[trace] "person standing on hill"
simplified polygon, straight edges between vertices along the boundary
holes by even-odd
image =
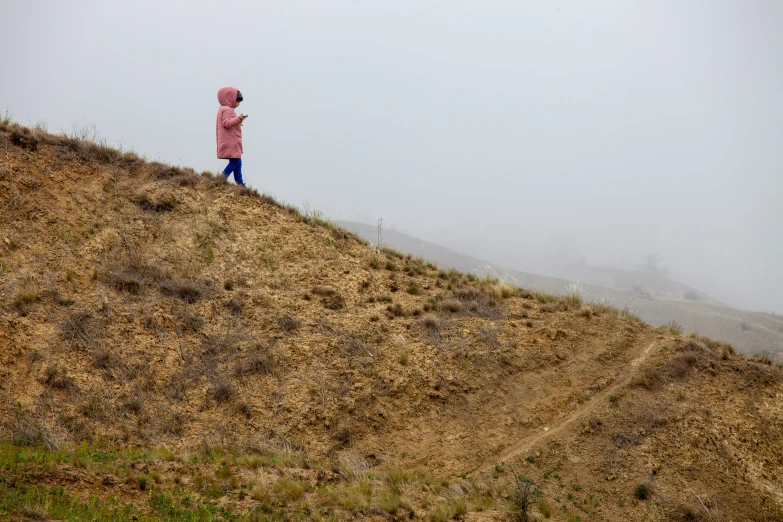
[[[242,175],[242,162],[241,157],[243,152],[242,141],[242,129],[243,122],[248,116],[244,114],[237,115],[234,109],[238,107],[243,100],[243,96],[237,88],[227,86],[219,89],[217,97],[220,105],[217,115],[216,125],[217,157],[221,159],[227,159],[230,161],[222,173],[227,178],[233,173],[236,184],[244,186]]]

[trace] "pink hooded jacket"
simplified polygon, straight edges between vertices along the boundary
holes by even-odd
[[[216,124],[217,158],[224,159],[241,158],[243,150],[242,145],[242,120],[237,115],[234,110],[238,105],[236,101],[238,89],[234,87],[221,87],[217,94],[220,105],[217,115]]]

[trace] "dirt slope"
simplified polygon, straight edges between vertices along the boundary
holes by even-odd
[[[32,437],[61,448],[86,440],[122,447],[166,447],[183,453],[207,447],[251,449],[272,443],[295,445],[320,458],[354,457],[364,462],[393,464],[405,470],[472,477],[491,485],[509,484],[513,472],[533,478],[546,504],[530,512],[556,520],[688,520],[783,520],[783,386],[780,369],[767,359],[747,359],[722,344],[703,339],[676,337],[609,308],[514,289],[490,280],[479,281],[391,251],[377,252],[360,240],[314,215],[303,215],[253,191],[236,188],[211,175],[152,163],[93,144],[7,127],[0,135],[0,250],[0,350],[3,438],[16,440]],[[640,484],[650,493],[645,500],[634,494]]]
[[[508,282],[536,291],[561,294],[576,280],[586,283],[583,289],[586,297],[593,301],[602,301],[620,309],[629,309],[649,324],[661,326],[679,322],[684,333],[695,332],[733,345],[737,350],[751,356],[766,353],[783,363],[783,317],[772,314],[740,310],[721,303],[704,293],[679,283],[648,274],[616,269],[597,269],[572,267],[588,277],[571,276],[571,280],[508,269],[393,230],[383,230],[383,242],[392,248],[424,257],[444,267],[452,267],[479,275],[492,274]],[[338,221],[340,225],[373,243],[377,241],[377,227],[349,221]]]

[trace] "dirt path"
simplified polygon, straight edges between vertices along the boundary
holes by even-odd
[[[652,351],[660,342],[653,341],[634,359],[620,371],[614,383],[597,393],[583,406],[565,417],[556,425],[519,441],[509,450],[492,460],[492,462],[510,462],[519,455],[528,453],[533,447],[549,437],[557,434],[575,422],[591,414],[599,405],[603,403],[602,399],[611,395],[621,387],[627,384],[638,371],[638,367],[647,359]],[[490,471],[495,464],[486,464],[472,471]]]

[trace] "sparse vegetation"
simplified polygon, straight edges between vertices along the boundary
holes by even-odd
[[[219,380],[213,384],[211,391],[211,395],[214,400],[219,403],[227,402],[233,398],[235,394],[235,390],[231,384],[223,380]]]
[[[429,314],[422,317],[421,322],[422,326],[428,331],[432,334],[437,334],[440,330],[441,324],[438,318],[435,315]]]
[[[298,330],[301,324],[301,319],[288,314],[278,317],[278,324],[280,328],[283,332],[289,333]]]
[[[452,299],[446,299],[438,303],[439,309],[447,311],[453,313],[457,313],[463,310],[463,305],[459,300],[451,298]]]
[[[672,320],[665,324],[665,328],[667,328],[672,334],[677,335],[677,336],[682,335],[683,329],[682,325],[677,322],[678,321]]]
[[[336,520],[372,518],[454,520],[490,508],[522,515],[516,491],[526,484],[534,503],[524,502],[528,519],[622,519],[633,505],[668,517],[711,512],[714,491],[704,477],[744,463],[774,478],[769,463],[780,461],[777,396],[783,377],[777,353],[747,358],[726,345],[696,335],[672,337],[604,304],[518,289],[495,278],[444,270],[394,251],[371,252],[316,212],[302,212],[251,189],[236,188],[210,173],[198,176],[185,169],[146,162],[130,154],[101,158],[87,148],[88,161],[36,128],[37,151],[14,144],[0,131],[0,149],[15,167],[34,157],[42,169],[25,171],[24,182],[0,160],[0,183],[11,197],[0,211],[13,230],[0,235],[6,315],[0,337],[9,341],[8,367],[0,370],[0,499],[0,518],[118,520]],[[635,463],[660,463],[652,505],[645,507],[634,493]],[[686,472],[705,508],[666,473],[679,459],[700,464]],[[721,499],[758,498],[754,485],[742,481],[720,491]],[[68,178],[68,209],[58,198],[41,199]],[[525,477],[512,478],[511,461],[538,480],[547,497]],[[429,475],[435,468],[461,470],[443,478]],[[488,440],[468,426],[493,426]],[[579,419],[567,430],[556,430],[568,419]],[[28,288],[34,297],[15,301]],[[34,225],[24,217],[39,212]]]
[[[573,308],[577,308],[581,306],[583,302],[584,288],[579,282],[575,282],[577,283],[572,283],[567,286],[564,301],[569,307]]]

